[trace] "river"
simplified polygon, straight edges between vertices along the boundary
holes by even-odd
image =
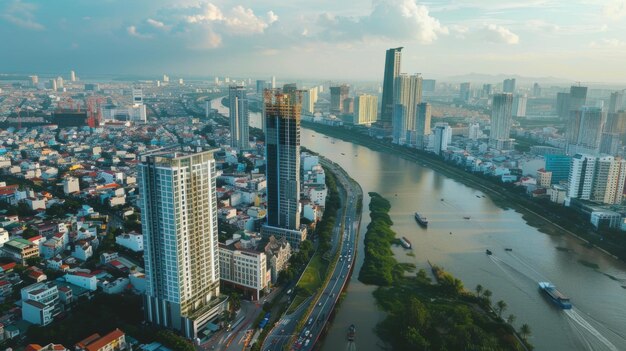
[[[400,236],[406,236],[413,244],[414,257],[407,255],[408,251],[398,247],[393,248],[397,260],[416,264],[420,268],[427,268],[427,260],[441,266],[463,281],[467,289],[472,290],[478,283],[493,292],[492,301],[504,300],[509,306],[503,315],[515,314],[515,327],[527,322],[533,332],[529,340],[539,350],[626,350],[626,264],[594,249],[587,249],[579,240],[567,235],[553,236],[542,233],[525,222],[521,213],[497,206],[488,196],[425,167],[391,154],[378,152],[355,144],[327,137],[303,128],[301,135],[302,145],[329,158],[342,166],[362,187],[365,194],[371,191],[378,192],[392,203],[390,215],[394,223],[393,228]],[[376,306],[372,294],[374,287],[360,284],[357,273],[363,261],[363,236],[369,220],[368,212],[369,196],[364,196],[364,213],[356,269],[342,303],[322,347],[324,351],[355,349],[366,351],[383,349],[373,330],[384,315]],[[558,309],[539,292],[536,284],[540,281],[550,281],[573,300],[574,309],[567,311]],[[357,326],[357,343],[349,348],[346,340],[347,327],[353,323]],[[416,210],[429,218],[429,229],[420,228],[412,218]],[[260,114],[250,114],[251,125],[260,124]],[[592,262],[600,266],[597,270],[584,265],[580,261]],[[493,251],[493,256],[487,256],[484,251],[489,248]],[[503,248],[513,248],[510,253]]]

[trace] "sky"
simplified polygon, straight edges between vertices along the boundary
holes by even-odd
[[[74,69],[78,75],[113,74],[156,76],[167,73],[171,76],[229,76],[258,78],[271,76],[323,80],[382,80],[385,49],[403,45],[402,72],[421,73],[424,77],[440,78],[471,73],[496,74],[516,74],[532,77],[557,77],[572,81],[626,83],[626,0],[434,0],[426,1],[404,0],[236,0],[232,1],[152,0],[0,0],[0,73],[61,73]]]

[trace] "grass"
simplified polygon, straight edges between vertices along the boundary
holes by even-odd
[[[303,273],[296,287],[296,294],[290,307],[287,313],[292,313],[299,307],[302,302],[315,293],[315,291],[319,289],[323,281],[323,277],[326,273],[328,266],[322,258],[320,254],[316,253],[312,258],[309,264]]]

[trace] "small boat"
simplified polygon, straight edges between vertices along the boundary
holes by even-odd
[[[552,283],[548,282],[539,282],[539,289],[544,292],[551,301],[558,306],[563,309],[571,309],[572,305],[569,298],[564,295],[558,290],[556,288]]]
[[[407,249],[411,249],[412,248],[412,244],[407,238],[403,236],[400,240],[402,246]]]
[[[428,221],[426,217],[420,216],[421,215],[417,212],[415,212],[414,216],[416,221],[421,225],[425,227],[429,226],[428,225]]]
[[[505,251],[513,251],[513,249],[511,248],[505,248]]]
[[[475,196],[478,198],[480,198],[480,196],[478,195]]]
[[[488,255],[492,255],[492,251],[488,249],[486,249],[486,254]]]
[[[345,155],[345,153],[341,153],[341,155]]]
[[[464,216],[463,218],[467,220],[471,219],[471,217],[469,216]]]
[[[348,327],[348,331],[347,335],[348,341],[353,341],[355,340],[356,328],[354,324],[351,324],[349,328]]]
[[[444,198],[439,199],[442,201],[444,201]]]

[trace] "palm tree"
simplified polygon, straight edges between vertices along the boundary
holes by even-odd
[[[510,325],[513,325],[514,321],[515,323],[516,317],[516,316],[512,314],[510,314],[507,318],[506,322]]]
[[[520,328],[519,332],[524,340],[526,340],[531,334],[531,330],[528,324],[523,324]]]
[[[499,300],[496,304],[496,307],[498,311],[498,315],[500,319],[502,314],[503,313],[505,309],[506,311],[507,305],[503,300]]]
[[[481,284],[478,284],[475,289],[476,293],[476,296],[479,297],[480,297],[481,294],[483,290],[483,288]]]

